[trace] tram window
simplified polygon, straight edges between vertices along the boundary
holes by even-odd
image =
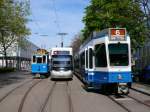
[[[109,51],[110,65],[111,66],[128,66],[129,62],[128,51],[128,44],[110,44],[108,45]]]
[[[88,68],[88,50],[86,50],[86,68]]]
[[[43,56],[43,63],[46,63],[46,56]]]
[[[75,68],[79,68],[79,59],[75,59],[74,63],[75,61],[74,66]]]
[[[95,47],[95,66],[98,67],[106,67],[107,65],[106,52],[105,44],[97,44]]]
[[[85,56],[84,51],[80,56],[80,64],[83,69],[85,66]]]
[[[36,63],[36,56],[33,56],[33,63]]]
[[[93,68],[93,51],[91,47],[89,50],[89,67],[90,69]]]
[[[42,57],[37,57],[37,63],[42,63]]]

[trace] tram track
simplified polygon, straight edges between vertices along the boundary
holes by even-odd
[[[145,103],[145,102],[133,97],[133,96],[129,94],[128,96],[127,94],[128,97],[146,106],[150,108],[150,104]],[[131,90],[137,93],[139,93],[149,97],[150,95],[150,94],[136,89],[131,88]]]
[[[29,80],[25,82],[14,88],[8,92],[1,98],[0,99],[0,103],[6,99],[4,98],[6,98],[12,93],[16,90],[22,87],[26,84],[33,81],[35,79],[30,79],[32,80]]]
[[[145,95],[150,96],[150,93],[145,92],[134,88],[129,88],[132,90],[140,93]]]
[[[44,112],[48,102],[50,99],[51,96],[52,98],[52,94],[56,85],[56,82],[54,82],[51,89],[50,90],[46,99],[43,105],[42,106],[41,110],[40,111],[40,112]]]
[[[41,112],[47,112],[46,108],[48,104],[48,102],[52,102],[53,100],[52,96],[53,98],[53,94],[57,84],[57,82],[54,82],[50,90],[49,91],[48,96],[46,98],[45,102],[44,102],[40,111]],[[73,106],[71,96],[71,89],[68,81],[66,81],[65,84],[64,88],[66,92],[68,103],[68,111],[71,112],[75,112],[73,110]],[[52,105],[51,107],[52,104],[49,105],[50,109],[49,107],[49,112],[53,111],[52,110]]]
[[[67,88],[67,93],[69,106],[69,112],[74,112],[73,109],[73,105],[71,97],[71,89],[69,84],[67,80],[66,84],[67,84],[66,88],[67,86],[66,90]]]
[[[42,81],[41,79],[39,80],[30,86],[26,92],[25,93],[22,99],[21,98],[21,102],[18,109],[18,112],[22,112],[24,104],[26,100],[28,95],[31,91],[33,88],[34,87]]]
[[[129,95],[126,96],[134,100],[139,103],[144,105],[150,108],[150,105],[147,104],[133,97]]]
[[[112,96],[108,96],[109,100],[110,99],[122,108],[126,111],[129,112],[133,112],[121,103],[115,100],[116,99]]]
[[[121,102],[121,99],[124,99],[126,100],[127,98],[130,102],[130,100],[133,101],[138,104],[143,105],[150,109],[150,104],[148,104],[130,95],[126,95],[120,96],[111,95],[107,97],[110,99],[118,105],[128,112],[133,112],[131,109],[131,107],[126,106],[123,101],[125,101],[123,100]],[[120,99],[120,102],[119,100]]]

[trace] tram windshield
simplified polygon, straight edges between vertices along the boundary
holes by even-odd
[[[40,63],[38,64],[43,63],[47,63],[47,56],[46,55],[40,56],[38,56],[34,55],[32,61],[32,63]]]
[[[37,63],[42,63],[42,57],[37,57]]]
[[[128,44],[109,44],[108,46],[109,52],[110,66],[128,66],[129,62],[128,51]]]
[[[56,70],[65,70],[63,69],[68,70],[72,69],[72,56],[70,55],[53,55],[52,58],[53,69]]]

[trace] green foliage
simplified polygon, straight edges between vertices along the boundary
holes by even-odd
[[[28,35],[30,34],[30,30],[26,27],[26,23],[28,22],[27,16],[29,15],[29,10],[27,2],[22,2],[11,0],[0,0],[0,53],[4,55],[7,60],[7,49],[13,46],[17,43],[19,43],[19,45],[23,45],[21,43],[23,39],[24,38]],[[7,67],[7,63],[6,61],[6,65]]]
[[[13,72],[15,71],[15,68],[0,68],[0,73],[4,73]]]
[[[79,34],[75,35],[74,39],[72,40],[71,47],[73,48],[73,52],[74,54],[79,51],[80,46],[82,42],[80,42],[84,39],[82,39],[83,37],[82,33],[77,33]]]
[[[148,29],[146,29],[144,21],[144,15],[143,11],[142,11],[139,3],[138,2],[134,2],[134,0],[91,0],[91,4],[90,5],[86,7],[85,15],[83,19],[84,24],[85,22],[85,27],[83,31],[84,35],[84,40],[94,31],[101,31],[102,29],[115,27],[126,28],[128,32],[131,37],[132,43],[132,47],[135,48],[143,44],[145,40],[147,35]]]

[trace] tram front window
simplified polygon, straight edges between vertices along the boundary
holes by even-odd
[[[68,55],[53,55],[52,58],[53,70],[71,70],[72,68],[72,56]]]
[[[129,62],[128,51],[128,45],[126,44],[109,44],[108,46],[109,52],[110,66],[128,66]]]
[[[37,63],[42,63],[42,57],[37,57]]]
[[[36,56],[33,56],[33,60],[32,58],[33,63],[36,63]]]

